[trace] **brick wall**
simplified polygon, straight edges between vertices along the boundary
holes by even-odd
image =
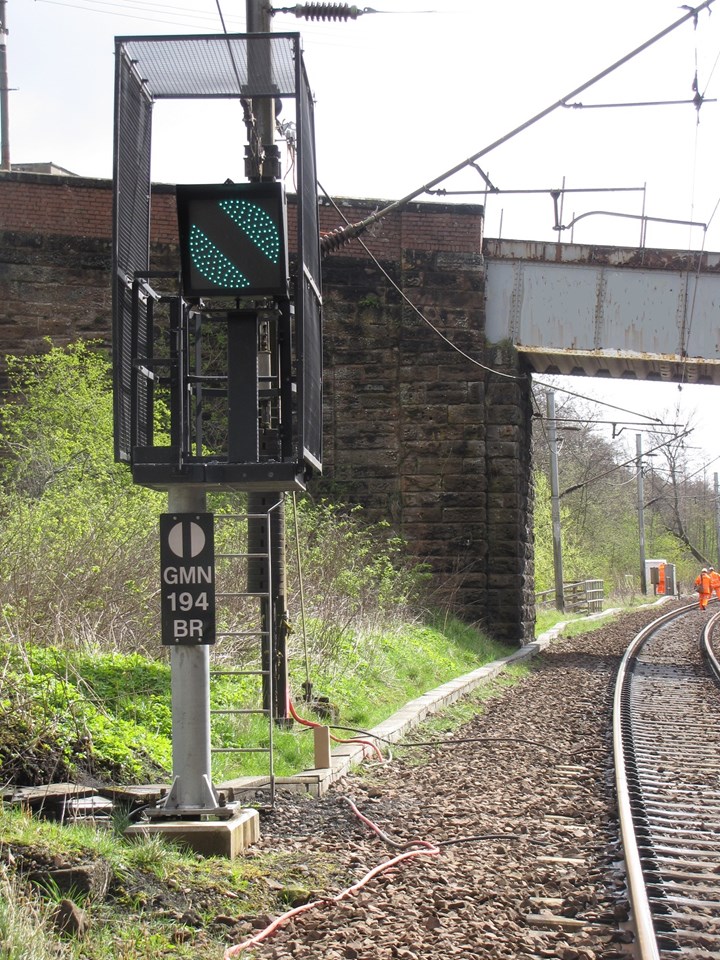
[[[496,637],[517,643],[531,639],[534,617],[530,485],[530,411],[528,378],[519,377],[517,353],[484,342],[484,281],[481,207],[467,205],[414,203],[372,226],[362,237],[378,263],[355,241],[323,260],[325,335],[324,475],[318,486],[352,503],[362,503],[372,518],[389,520],[433,570],[438,599],[451,600],[468,620],[483,622]],[[40,350],[45,336],[60,345],[81,337],[110,338],[111,283],[110,279],[112,194],[110,182],[34,174],[0,173],[0,347],[5,354]],[[160,185],[153,190],[151,239],[156,267],[176,262],[176,219],[173,187]],[[364,219],[385,202],[349,199],[321,204],[321,233]],[[462,357],[442,336],[468,355]]]

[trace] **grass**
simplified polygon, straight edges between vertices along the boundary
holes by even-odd
[[[482,714],[486,703],[490,700],[501,695],[508,689],[528,676],[533,668],[528,664],[521,663],[508,665],[499,675],[447,707],[434,713],[416,727],[403,743],[418,742],[444,741],[449,735],[474,719],[477,715]],[[421,747],[393,745],[393,753],[420,764],[424,762],[425,758]]]
[[[251,854],[234,861],[200,857],[156,835],[130,840],[121,835],[122,816],[108,830],[79,824],[63,826],[32,817],[22,810],[0,811],[0,860],[7,860],[9,852],[25,868],[12,877],[5,870],[0,873],[0,959],[9,960],[149,960],[163,956],[186,960],[217,960],[227,945],[245,938],[254,917],[281,914],[290,904],[317,896],[317,892],[347,881],[338,862],[327,856],[312,856],[303,851],[279,855]],[[374,638],[347,661],[348,670],[316,670],[316,683],[336,701],[341,711],[338,722],[368,728],[416,695],[510,652],[471,628],[453,622],[427,626],[414,625]],[[57,934],[50,920],[57,894],[50,885],[44,891],[21,880],[35,856],[42,863],[74,864],[101,861],[109,866],[112,879],[108,893],[102,900],[84,899],[82,906],[89,919],[89,933],[82,941]],[[528,675],[533,664],[513,664],[492,681],[422,723],[408,740],[442,740],[483,711],[485,703]],[[289,732],[282,753],[289,764],[294,756],[286,743],[312,748],[312,738],[304,733]],[[397,745],[392,749],[414,764],[424,762],[425,750]],[[576,616],[564,632],[598,628],[601,623]],[[540,622],[538,633],[547,628],[552,615]],[[278,745],[285,743],[284,732],[278,732]],[[231,931],[227,924],[235,920],[239,926]]]
[[[0,890],[6,902],[0,917],[15,916],[16,933],[8,933],[1,927],[0,957],[4,960],[148,960],[164,955],[182,960],[216,960],[228,944],[244,938],[243,924],[260,915],[274,916],[332,886],[347,883],[339,865],[326,855],[309,855],[306,851],[277,855],[251,855],[233,861],[200,857],[156,835],[130,840],[112,830],[77,824],[63,826],[33,817],[18,808],[0,811],[0,857],[13,850],[27,872],[34,856],[60,864],[102,861],[110,867],[112,878],[108,895],[95,903],[91,896],[83,898],[82,907],[89,919],[89,932],[83,941],[58,935],[48,919],[59,895],[52,885],[30,887],[17,876]],[[429,679],[433,685],[477,665],[478,642],[469,631],[460,630],[461,649],[457,656],[448,654],[441,632],[413,629],[400,635],[415,657],[424,649],[436,666],[430,671],[412,669],[412,682],[423,686]],[[526,675],[529,668],[514,664],[494,680],[425,722],[415,734],[415,739],[442,739],[483,710],[484,703]],[[366,708],[355,715],[371,724],[376,715],[386,716],[385,707]],[[240,932],[228,933],[228,926],[216,922],[219,916],[238,920]],[[504,652],[502,648],[479,644],[488,660]],[[412,748],[398,748],[420,763],[425,756]],[[32,942],[32,952],[13,952],[15,942],[18,950]]]
[[[357,641],[350,636],[345,636],[341,662],[336,659],[315,663],[311,673],[314,694],[327,697],[337,714],[339,724],[366,729],[380,722],[414,698],[485,663],[507,655],[513,649],[491,641],[481,632],[452,618],[437,623],[424,625],[415,624]],[[295,725],[289,729],[275,728],[273,734],[275,771],[278,776],[290,775],[313,766],[313,737],[309,728]],[[268,770],[263,761],[250,755],[240,760],[220,755],[213,760],[213,777],[220,782],[234,777],[262,774]],[[268,745],[268,724],[256,719],[224,722],[224,738],[235,742]],[[302,657],[291,658],[291,691],[299,691],[305,678]],[[299,716],[313,721],[320,719],[308,705],[295,696],[293,702]]]
[[[203,960],[222,956],[228,927],[215,924],[217,916],[241,919],[284,912],[289,898],[308,896],[312,890],[326,888],[339,868],[329,858],[301,855],[250,856],[232,861],[200,857],[156,835],[131,841],[108,831],[74,825],[62,827],[33,817],[20,810],[4,810],[0,814],[1,851],[5,857],[11,850],[24,869],[11,877],[5,869],[0,870],[0,957],[4,960],[48,960],[62,956],[72,960],[143,960],[163,956]],[[112,877],[108,893],[101,901],[85,895],[81,905],[90,921],[90,933],[82,941],[56,934],[49,919],[59,896],[51,881],[47,885],[25,883],[22,878],[38,858],[38,870],[50,860],[58,865],[102,861],[109,866]]]
[[[115,783],[166,782],[171,772],[170,668],[166,662],[96,649],[81,651],[0,642],[0,660],[4,666],[0,680],[0,718],[5,732],[0,746],[0,776],[9,781],[28,783],[81,779],[84,774]],[[311,676],[315,693],[327,696],[337,714],[339,724],[367,728],[382,720],[410,700],[447,681],[511,651],[491,641],[480,632],[452,619],[434,625],[415,624],[358,639],[346,634],[332,657],[314,658]],[[273,727],[273,749],[276,775],[289,776],[313,765],[313,737],[306,726]],[[219,747],[268,746],[270,731],[267,721],[259,717],[214,716],[211,741]],[[217,783],[237,777],[268,774],[268,756],[255,754],[214,754],[212,776]],[[211,707],[226,709],[259,702],[260,691],[235,687],[232,680],[217,678],[211,686]],[[291,687],[298,692],[305,677],[302,657],[291,657]],[[296,710],[311,721],[319,718],[295,696]]]
[[[49,917],[51,906],[31,894],[14,875],[11,875],[5,867],[0,867],[0,957],[4,960],[56,960],[58,953],[52,942]]]
[[[155,835],[130,841],[122,835],[123,816],[103,829],[84,824],[62,825],[31,816],[20,810],[4,809],[0,815],[0,859],[11,852],[20,866],[11,885],[4,888],[5,917],[17,925],[17,933],[3,932],[0,957],[5,960],[30,960],[30,954],[17,952],[31,937],[36,960],[146,960],[160,956],[204,960],[222,955],[229,929],[215,922],[218,915],[244,922],[262,914],[279,915],[290,903],[331,886],[340,868],[331,858],[308,856],[305,852],[274,856],[252,855],[233,861],[202,858]],[[147,726],[155,738],[168,738],[168,716],[162,700],[170,694],[168,665],[93,650],[91,654],[25,646],[22,650],[4,649],[6,686],[0,692],[0,708],[9,722],[13,704],[28,723],[33,716],[43,730],[65,746],[87,734],[90,742],[115,725],[119,742],[112,744],[113,771],[117,769],[118,760]],[[337,723],[367,729],[418,695],[509,652],[476,630],[451,620],[433,624],[414,624],[359,639],[344,632],[339,656],[313,664],[314,691],[328,696],[339,713]],[[108,866],[113,880],[104,899],[80,898],[89,919],[89,933],[83,941],[61,936],[52,927],[50,917],[61,893],[52,883],[29,885],[22,880],[36,861],[38,871],[50,862],[66,865],[100,861]],[[293,773],[312,766],[313,737],[304,727],[274,730],[277,770]],[[480,690],[466,702],[444,712],[436,722],[445,731],[478,710],[492,690]],[[267,728],[225,732],[225,736],[264,736]],[[218,703],[231,696],[219,686],[213,695]],[[292,677],[293,688],[298,690],[304,677],[302,670]],[[498,693],[511,679],[510,674],[492,686]],[[69,772],[75,756],[66,750],[64,763]],[[314,716],[305,704],[297,702],[298,712]],[[161,762],[161,751],[150,760]],[[35,944],[47,945],[47,955]]]

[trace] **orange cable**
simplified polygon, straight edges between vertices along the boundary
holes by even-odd
[[[438,856],[441,850],[428,841],[415,840],[408,842],[421,845],[420,849],[407,850],[373,868],[357,882],[336,895],[311,902],[292,909],[278,917],[259,933],[240,943],[228,948],[224,955],[224,960],[231,960],[245,950],[260,943],[291,919],[319,906],[339,902],[354,894],[376,876],[390,869],[399,863],[417,856]],[[361,820],[366,823],[379,835],[388,840],[379,828],[357,810],[353,802],[345,798]],[[312,726],[322,726],[313,722],[299,720],[299,722]]]
[[[330,733],[330,739],[338,743],[355,743],[370,747],[376,754],[379,760],[383,761],[384,757],[376,744],[368,740],[358,738],[346,739],[340,738]],[[288,700],[288,708],[290,713],[294,720],[302,725],[314,728],[322,728],[324,725],[317,722],[308,720],[303,718],[298,715],[289,697]]]

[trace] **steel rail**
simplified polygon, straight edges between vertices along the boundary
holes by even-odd
[[[720,682],[720,662],[712,647],[711,640],[713,629],[720,619],[720,613],[714,615],[710,621],[705,625],[701,635],[701,648],[703,656],[716,682]]]
[[[626,753],[623,741],[625,722],[624,700],[632,663],[645,642],[657,629],[696,607],[696,602],[661,616],[639,632],[628,647],[619,668],[615,688],[613,707],[613,745],[618,812],[626,867],[628,888],[637,938],[637,960],[660,960],[659,950],[641,862],[630,800],[626,766]]]

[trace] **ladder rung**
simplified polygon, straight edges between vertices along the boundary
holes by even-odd
[[[243,708],[239,709],[210,709],[210,715],[266,715],[270,712],[266,709],[258,709]]]
[[[216,598],[240,598],[244,597],[251,598],[265,598],[269,599],[269,592],[256,592],[246,591],[244,592],[220,592],[216,593]]]
[[[270,676],[270,670],[240,671],[227,671],[214,670],[210,671],[210,676]]]
[[[260,513],[258,514],[239,514],[235,515],[231,514],[219,514],[215,516],[215,521],[232,520],[263,519],[267,519],[267,514]],[[276,504],[272,506],[278,505]]]
[[[209,714],[217,724],[221,717],[238,718],[255,716],[262,717],[270,724],[269,747],[211,747],[211,754],[216,755],[224,754],[231,755],[256,754],[267,755],[270,769],[270,782],[274,784],[273,759],[272,710],[258,707],[240,707],[236,708],[210,709]],[[251,543],[244,543],[240,540],[234,540],[240,549],[216,554],[216,561],[242,561],[244,565],[225,564],[222,575],[228,586],[248,586],[250,581],[236,576],[234,580],[230,579],[230,574],[246,567],[252,570],[251,563],[262,564],[271,563],[273,553],[268,547],[262,552],[250,552]],[[249,603],[238,608],[261,613],[264,609],[262,602],[272,603],[270,589],[264,591],[252,590],[231,590],[216,593],[217,602],[225,602],[232,609],[232,601],[261,601],[261,605],[255,608]],[[217,631],[216,639],[229,641],[236,639],[257,642],[259,649],[266,639],[272,637],[272,628],[262,629],[263,618],[256,615],[249,619],[255,621],[256,629]],[[210,669],[210,679],[257,677],[264,679],[272,677],[272,671],[268,669]],[[216,516],[216,521],[235,521],[240,531],[244,525],[249,527],[252,520],[269,525],[272,515],[268,512],[258,514],[225,514]],[[244,737],[240,736],[235,739],[242,741]],[[271,583],[269,578],[263,582]]]
[[[254,558],[261,559],[266,559],[269,557],[269,553],[266,552],[262,553],[216,553],[215,555],[216,559],[250,559]]]

